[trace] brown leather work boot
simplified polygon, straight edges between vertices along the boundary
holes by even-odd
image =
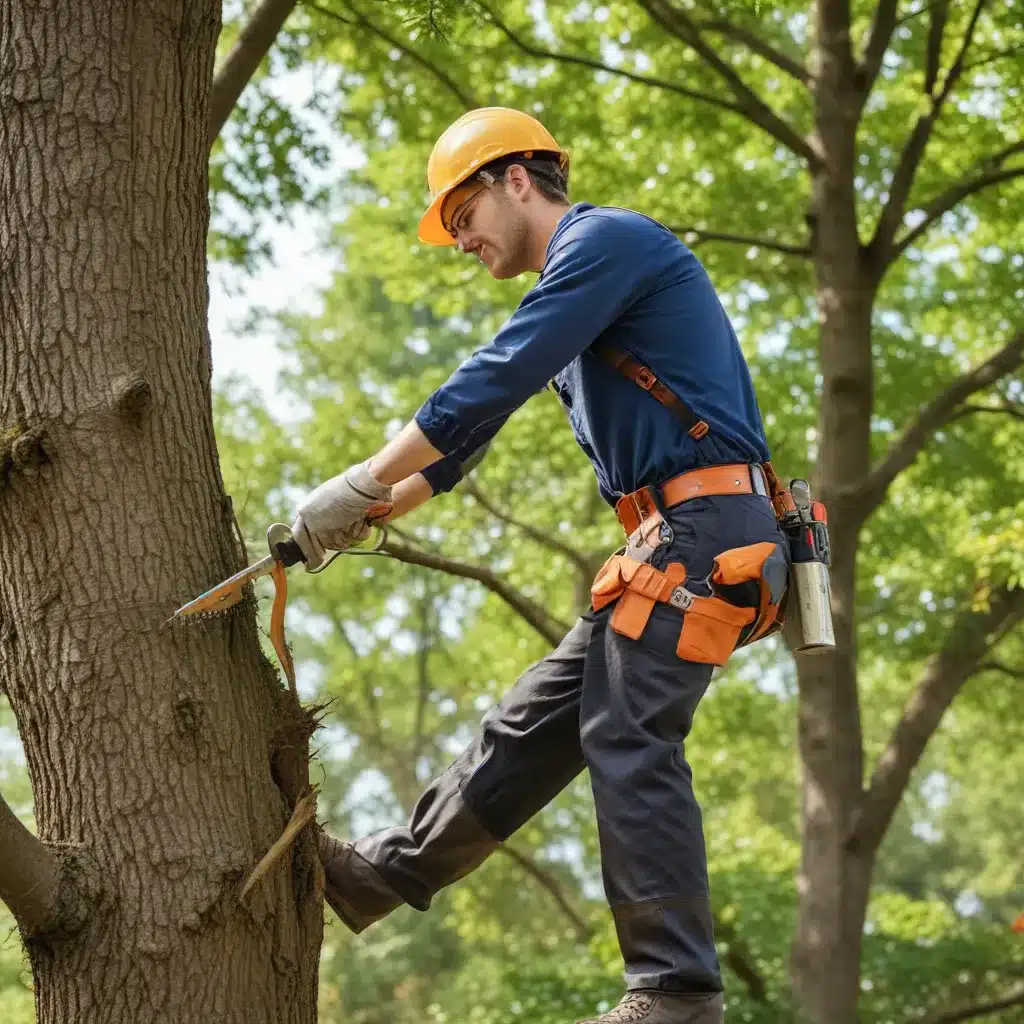
[[[695,995],[641,990],[629,992],[615,1008],[600,1017],[577,1022],[577,1024],[724,1024],[724,998],[721,993],[710,995]]]

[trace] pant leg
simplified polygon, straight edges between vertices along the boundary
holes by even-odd
[[[584,768],[579,733],[579,711],[585,658],[594,624],[581,618],[556,649],[526,671],[501,702],[484,717],[479,735],[422,794],[405,825],[385,829],[350,844],[324,838],[321,843],[329,903],[351,929],[358,932],[404,903],[426,911],[435,893],[477,868],[491,852],[569,784]]]
[[[694,713],[710,682],[713,666],[681,660],[676,653],[683,613],[659,603],[641,637],[636,642],[613,631],[608,624],[614,605],[596,616],[586,661],[581,709],[581,739],[595,798],[604,883],[625,964],[627,988],[701,993],[721,991],[722,983],[714,940],[702,816],[692,785],[692,770],[684,755],[684,742],[691,729]],[[696,500],[668,513],[674,539],[655,553],[653,563],[659,569],[676,560],[687,566],[688,586],[700,592],[699,579],[710,572],[715,554],[732,547],[780,537],[771,507],[757,499],[731,496]]]

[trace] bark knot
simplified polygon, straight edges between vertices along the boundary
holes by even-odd
[[[118,390],[115,400],[115,407],[119,416],[127,422],[135,426],[140,426],[152,403],[153,394],[151,385],[147,379],[140,374],[136,374],[124,381]]]
[[[32,471],[48,461],[43,432],[40,428],[27,429],[19,424],[0,430],[0,488],[4,485],[14,472],[20,470]]]

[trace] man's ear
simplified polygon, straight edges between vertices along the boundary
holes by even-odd
[[[513,164],[508,169],[505,177],[506,185],[511,188],[513,196],[521,200],[525,199],[533,188],[533,184],[526,169],[521,164]]]

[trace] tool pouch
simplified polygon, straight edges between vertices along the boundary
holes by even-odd
[[[623,555],[612,555],[597,574],[591,589],[593,607],[597,612],[614,601],[618,601],[609,624],[616,631],[635,640],[641,637],[657,600],[672,604],[672,594],[677,588],[681,590],[686,577],[685,568],[678,562],[672,563],[662,572],[645,563]]]
[[[735,649],[778,628],[780,603],[785,591],[786,558],[781,553],[781,587],[779,581],[777,545],[766,544],[733,549],[720,555],[709,578],[714,592],[709,597],[697,594],[685,588],[686,572],[681,562],[670,563],[664,572],[624,555],[612,555],[597,574],[591,589],[593,610],[598,611],[617,600],[609,625],[614,631],[635,640],[641,637],[657,601],[667,604],[683,612],[676,654],[683,659],[722,667]],[[768,565],[768,581],[761,585]]]
[[[784,625],[788,601],[790,562],[785,546],[770,542],[760,542],[721,553],[716,559],[708,580],[714,593],[736,607],[754,609],[754,615],[749,627],[739,640],[738,646],[745,646],[781,630]]]

